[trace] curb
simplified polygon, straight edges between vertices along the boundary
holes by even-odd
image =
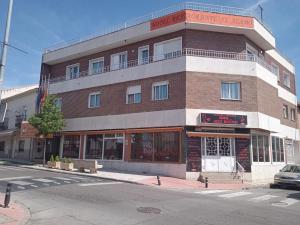
[[[26,225],[31,217],[31,213],[29,208],[25,206],[22,202],[16,201],[14,202],[23,208],[23,209],[26,213],[26,217],[21,221],[20,221],[19,225]]]

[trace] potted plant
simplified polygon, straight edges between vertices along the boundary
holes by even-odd
[[[74,169],[74,165],[70,158],[64,158],[62,161],[61,165],[61,169],[71,171]]]
[[[47,162],[48,167],[53,168],[55,168],[60,169],[61,165],[61,163],[59,159],[59,156],[56,156],[55,159],[53,155],[51,155],[50,159],[51,160]]]

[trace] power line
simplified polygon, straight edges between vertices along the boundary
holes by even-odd
[[[3,43],[5,42],[0,41],[1,44],[3,45],[7,45],[7,46],[17,50],[25,54],[27,54],[29,53],[15,46],[8,44]]]

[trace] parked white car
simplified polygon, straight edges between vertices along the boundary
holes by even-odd
[[[282,170],[281,169],[279,173],[275,174],[274,179],[274,185],[279,186],[289,186],[296,187],[300,188],[300,165],[298,164],[287,164]]]

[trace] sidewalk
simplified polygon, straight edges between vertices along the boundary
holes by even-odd
[[[9,206],[9,208],[3,208],[4,196],[5,195],[0,194],[0,203],[1,201],[0,208],[0,225],[25,225],[29,218],[30,218],[30,214],[28,209],[26,208],[21,204],[17,202],[11,202]]]

